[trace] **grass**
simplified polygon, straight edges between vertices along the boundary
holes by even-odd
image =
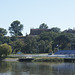
[[[54,57],[39,57],[41,58],[36,58],[32,61],[37,62],[64,62],[64,58]]]

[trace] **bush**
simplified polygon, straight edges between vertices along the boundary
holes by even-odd
[[[1,44],[0,47],[0,57],[9,55],[10,53],[11,55],[12,50],[11,46],[7,44]]]

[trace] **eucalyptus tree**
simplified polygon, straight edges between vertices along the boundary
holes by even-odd
[[[39,26],[39,29],[48,29],[48,28],[47,24],[43,23]]]
[[[13,21],[10,26],[8,30],[10,31],[10,34],[15,36],[22,35],[21,31],[23,30],[23,24],[19,23],[21,22],[17,20],[15,21]]]

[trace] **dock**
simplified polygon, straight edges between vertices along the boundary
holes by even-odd
[[[27,57],[23,58],[19,58],[19,61],[25,61],[29,62],[33,60],[35,58],[30,57]]]

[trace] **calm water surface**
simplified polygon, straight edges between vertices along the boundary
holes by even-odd
[[[39,63],[25,62],[0,62],[0,75],[75,75],[75,63]]]

